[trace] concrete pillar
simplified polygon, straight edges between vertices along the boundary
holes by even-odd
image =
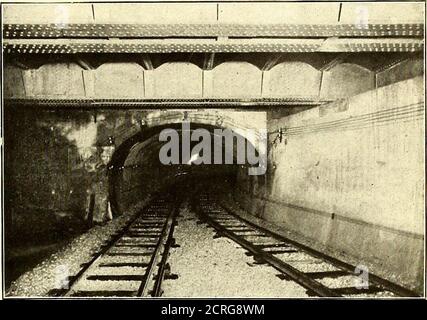
[[[150,98],[155,96],[155,90],[154,83],[155,85],[153,74],[154,76],[154,70],[145,70],[144,73],[144,83],[145,97],[147,98],[151,97]]]
[[[95,96],[95,75],[93,71],[91,70],[82,70],[83,84],[85,95],[87,98],[91,98]]]
[[[203,76],[202,82],[203,80],[203,87],[202,85],[203,94],[202,92],[203,97],[212,97],[213,95],[213,84],[214,86],[213,77],[213,71],[211,70],[205,70],[204,69],[202,77]]]

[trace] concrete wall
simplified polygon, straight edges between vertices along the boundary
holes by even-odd
[[[262,91],[265,96],[278,97],[287,95],[305,97],[315,97],[319,96],[319,92],[321,85],[320,80],[321,82],[322,72],[306,63],[297,61],[295,62],[287,62],[281,63],[275,66],[268,72],[264,72],[263,83],[263,89]]]
[[[324,83],[321,88],[321,97],[329,97],[334,99],[348,97],[367,91],[371,89],[375,88],[375,73],[355,64],[342,63],[329,70],[324,72],[322,76],[322,83]]]
[[[336,254],[344,253],[353,264],[367,265],[372,272],[418,290],[422,289],[423,280],[424,208],[424,106],[423,78],[419,77],[390,85],[324,106],[312,109],[279,119],[270,119],[269,132],[282,128],[286,131],[281,142],[272,143],[278,134],[270,135],[268,173],[266,177],[248,177],[244,171],[239,174],[240,193],[236,198],[255,215],[317,242]]]

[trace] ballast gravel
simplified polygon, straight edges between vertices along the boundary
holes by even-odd
[[[171,267],[171,273],[179,275],[177,279],[166,279],[163,283],[163,297],[308,297],[307,290],[294,282],[276,277],[280,272],[265,264],[260,264],[247,255],[247,251],[228,238],[218,236],[213,228],[201,223],[194,212],[185,205],[181,208],[178,224],[175,228],[174,236],[179,247],[172,248],[168,262]],[[65,273],[73,277],[80,269],[82,264],[88,262],[113,235],[121,230],[132,219],[134,215],[124,215],[103,226],[97,226],[76,238],[31,270],[25,273],[12,283],[5,296],[24,297],[48,297],[50,290],[58,288],[58,278],[62,280]],[[333,266],[302,252],[273,254],[302,272],[321,272],[338,270]],[[140,281],[92,281],[91,290],[97,289],[102,290],[119,286],[123,291],[134,291],[138,289]],[[341,276],[336,278],[326,277],[317,281],[330,288],[354,287],[358,280],[356,276]],[[140,256],[105,256],[103,263],[134,262],[149,262],[150,257]],[[102,274],[106,275],[123,274],[141,274],[145,268],[129,267],[111,268],[105,267]],[[353,297],[393,297],[391,292],[378,292],[349,295]],[[274,245],[278,243],[272,239],[253,236],[248,232],[247,238],[255,242]],[[126,252],[133,253],[141,251],[137,248],[126,248]],[[81,287],[75,289],[83,290],[88,289],[82,281]],[[140,244],[148,243],[144,239]],[[127,240],[133,242],[133,238]]]
[[[73,291],[117,291],[119,287],[121,291],[127,291],[134,292],[138,291],[140,285],[140,281],[83,281],[73,286]]]
[[[172,249],[168,261],[171,266],[171,273],[179,275],[177,280],[165,280],[162,285],[164,292],[162,297],[307,297],[306,289],[293,282],[279,279],[276,275],[280,272],[267,265],[256,264],[252,257],[246,255],[244,250],[231,240],[223,237],[214,239],[215,231],[203,224],[199,223],[196,215],[185,206],[182,207],[174,233],[177,244],[181,246]]]
[[[106,242],[111,239],[112,235],[119,231],[134,218],[134,214],[126,214],[116,218],[104,225],[95,226],[87,232],[75,238],[63,247],[29,271],[24,273],[16,280],[12,282],[5,296],[16,297],[44,297],[49,296],[50,291],[58,288],[65,274],[72,276],[78,273],[81,268],[81,264],[86,263],[91,260],[93,254],[97,253],[102,245]],[[111,260],[119,260],[112,257]],[[138,211],[135,208],[134,212]]]

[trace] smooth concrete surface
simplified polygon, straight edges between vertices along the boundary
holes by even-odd
[[[104,3],[84,4],[50,4],[28,5],[22,4],[16,5],[8,4],[4,6],[4,23],[36,24],[50,23],[54,21],[59,24],[70,23],[87,23],[112,24],[116,23],[155,24],[161,23],[178,24],[210,24],[215,23],[232,24],[272,24],[293,23],[298,24],[305,23],[298,17],[305,16],[308,23],[317,24],[358,24],[361,20],[371,23],[383,24],[390,23],[423,23],[423,12],[424,7],[422,3],[397,3],[390,7],[387,3],[318,3],[312,4],[292,3],[218,3],[134,3],[112,4]],[[364,17],[365,10],[369,13]],[[400,12],[407,13],[402,16]],[[266,13],[261,15],[260,11]],[[181,14],[176,14],[177,10]]]
[[[281,141],[270,147],[267,182],[259,186],[243,174],[239,175],[240,194],[235,198],[240,201],[255,215],[320,242],[333,250],[345,252],[363,264],[369,265],[374,272],[421,291],[423,275],[424,213],[424,104],[423,79],[418,77],[361,94],[329,106],[311,109],[280,119],[274,119],[269,122],[269,131],[282,127],[285,133]]]

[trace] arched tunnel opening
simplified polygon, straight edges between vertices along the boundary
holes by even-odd
[[[182,252],[171,250],[170,257],[182,278],[175,281],[180,288],[184,281],[190,281],[184,262],[192,260],[202,263],[211,255],[204,252],[212,239],[220,239],[225,235],[240,242],[229,229],[249,237],[259,237],[256,249],[250,248],[244,240],[241,245],[248,250],[255,263],[242,256],[235,263],[235,270],[246,270],[245,276],[253,274],[246,267],[264,263],[263,253],[256,250],[264,248],[285,255],[299,252],[294,241],[317,249],[302,258],[311,261],[312,255],[322,255],[338,245],[353,247],[360,239],[349,238],[333,224],[347,221],[338,212],[338,204],[343,208],[349,207],[333,194],[325,193],[330,188],[350,191],[359,186],[345,182],[356,178],[363,163],[356,161],[361,154],[371,157],[364,148],[352,149],[358,144],[350,144],[327,131],[331,126],[346,127],[346,122],[335,120],[325,123],[306,124],[335,112],[338,106],[332,104],[328,107],[318,107],[284,115],[269,111],[253,111],[229,109],[193,110],[174,110],[166,112],[155,110],[69,110],[8,105],[5,110],[6,186],[5,200],[7,204],[5,213],[7,282],[14,293],[16,278],[25,279],[25,272],[37,272],[33,267],[46,260],[52,263],[49,270],[55,275],[55,259],[62,261],[72,253],[66,249],[87,238],[91,244],[82,252],[83,260],[89,259],[100,246],[100,240],[108,242],[112,234],[119,231],[132,217],[148,210],[153,219],[161,219],[165,214],[163,206],[173,203],[179,207],[179,224],[175,229],[176,240],[188,249]],[[248,151],[253,150],[256,159],[260,160],[260,141],[245,132],[247,128],[256,128],[257,118],[264,124],[257,128],[268,128],[266,143],[267,160],[259,175],[250,175],[250,169],[259,168],[260,164],[247,159]],[[316,239],[331,234],[322,245],[289,232],[288,227]],[[371,227],[358,224],[368,239],[379,243]],[[212,247],[218,252],[235,252],[225,242]],[[296,288],[286,286],[284,294],[307,295]],[[219,133],[228,130],[234,134],[228,149],[226,139]],[[418,241],[414,238],[414,242],[401,242],[416,254]],[[177,159],[169,165],[161,162],[162,147],[168,160]],[[412,116],[417,112],[416,104],[405,111]],[[349,113],[350,126],[360,126]],[[346,274],[341,264],[333,274]],[[333,227],[322,225],[318,218],[328,220]],[[320,141],[310,138],[313,132],[319,132]],[[212,223],[217,233],[213,233],[204,223]],[[269,239],[272,230],[282,238]],[[416,155],[419,151],[416,144],[409,144]],[[299,199],[297,203],[287,203],[283,199]],[[312,293],[316,295],[331,295],[330,291]],[[182,294],[171,287],[168,294]],[[183,147],[186,142],[188,154],[183,156]],[[399,122],[402,115],[390,113]],[[418,124],[406,130],[421,130]],[[313,204],[314,209],[303,206],[304,202]],[[202,270],[204,266],[196,263],[192,267]],[[397,294],[413,295],[404,289]],[[206,158],[208,163],[196,164],[202,158]],[[399,237],[416,237],[408,232]],[[57,258],[51,258],[58,251],[63,253]],[[417,82],[408,82],[407,86],[417,86]],[[275,287],[269,294],[283,290]],[[362,241],[369,251],[370,242]],[[385,166],[385,162],[374,162],[378,166]],[[214,163],[217,152],[222,155]],[[354,162],[346,162],[350,154]],[[189,128],[182,128],[189,119]],[[389,117],[381,112],[378,117]],[[239,160],[239,151],[245,155]],[[186,133],[190,140],[183,139]]]
[[[138,207],[140,201],[147,197],[160,192],[167,192],[172,186],[187,191],[182,193],[191,197],[191,193],[199,193],[202,189],[231,190],[236,187],[238,171],[248,171],[251,166],[246,157],[250,149],[254,151],[254,155],[259,157],[259,153],[253,144],[240,134],[224,127],[197,123],[189,123],[187,128],[183,130],[183,123],[174,123],[144,129],[124,142],[112,155],[108,165],[109,187],[109,198],[114,214],[121,214],[130,208]],[[174,135],[161,141],[161,132],[173,131]],[[169,163],[162,163],[161,156],[167,156]],[[193,139],[193,133],[204,131]],[[183,143],[189,144],[186,151]],[[227,132],[229,136],[222,133]],[[184,138],[189,140],[184,142]]]
[[[403,297],[425,295],[425,107],[424,6],[416,3],[387,3],[357,4],[350,2],[293,3],[279,2],[154,3],[85,3],[26,5],[2,4],[3,54],[4,58],[1,144],[4,157],[3,196],[4,248],[6,296],[125,297],[179,296],[250,297]]]
[[[78,109],[72,111],[53,108],[40,109],[29,106],[17,109],[13,105],[5,108],[8,158],[6,162],[6,170],[8,174],[6,200],[8,207],[5,215],[7,226],[7,282],[8,286],[18,277],[77,238],[93,233],[100,238],[108,237],[115,226],[144,210],[149,203],[166,194],[175,194],[190,207],[201,193],[229,195],[238,187],[238,177],[247,176],[251,169],[259,168],[261,162],[256,130],[246,130],[245,123],[239,123],[239,117],[257,118],[263,129],[266,113],[257,111],[213,110],[210,115],[205,112],[190,109],[159,113],[155,110],[141,110],[119,111],[107,109],[89,111]],[[161,163],[162,151],[172,163]],[[257,161],[247,162],[251,154]],[[183,144],[189,144],[185,155]]]

